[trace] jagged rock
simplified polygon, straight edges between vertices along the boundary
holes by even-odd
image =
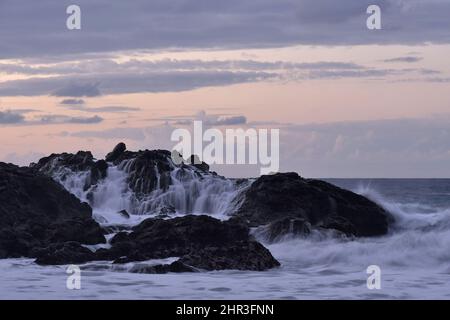
[[[38,172],[32,168],[23,168],[8,164],[0,163],[0,184],[3,188],[0,194],[0,258],[27,257],[33,257],[32,249],[46,247],[51,244],[75,241],[86,244],[105,243],[102,228],[92,219],[92,210],[88,204],[82,202],[50,178]]]
[[[303,219],[310,223],[313,227],[332,228],[354,236],[377,236],[386,234],[388,230],[388,223],[391,218],[385,210],[373,202],[366,198],[349,191],[342,189],[323,181],[302,179],[297,173],[280,173],[272,175],[262,176],[251,184],[244,194],[242,204],[234,214],[248,221],[250,226],[257,226],[266,225],[283,218],[298,218]]]
[[[97,260],[115,260],[115,263],[125,263],[133,261],[140,261],[173,257],[182,257],[179,261],[192,267],[208,270],[236,269],[243,270],[265,270],[280,265],[267,250],[250,236],[248,226],[234,221],[220,221],[208,216],[186,216],[169,220],[157,219],[147,219],[137,226],[133,228],[133,232],[129,233],[122,232],[116,235],[111,241],[112,247],[108,249],[101,249],[96,252]]]
[[[170,152],[163,150],[147,150],[137,152],[125,151],[117,158],[112,162],[116,165],[121,165],[125,160],[129,163],[123,168],[128,174],[128,183],[131,190],[133,190],[138,198],[147,195],[158,188],[165,190],[171,185],[170,173],[173,169],[170,162]],[[161,175],[161,179],[157,178]]]
[[[122,142],[118,144],[117,144],[113,150],[113,151],[107,154],[105,158],[106,161],[109,162],[113,162],[123,154],[126,150],[126,145]]]
[[[64,181],[70,172],[82,172],[87,171],[91,173],[86,180],[84,190],[88,190],[92,186],[97,184],[99,180],[104,179],[107,175],[108,164],[103,160],[95,161],[95,160],[91,152],[87,151],[80,151],[75,154],[65,153],[57,154],[53,154],[47,157],[41,158],[37,164],[32,164],[33,168],[51,177],[57,176]],[[68,168],[71,171],[67,171]]]
[[[90,250],[77,242],[67,242],[61,243],[52,244],[45,248],[41,249],[35,249],[34,254],[37,258],[35,263],[42,265],[50,265],[73,264],[79,264],[88,262],[94,260],[94,253]]]
[[[278,261],[273,257],[269,250],[256,241],[251,240],[249,241],[238,241],[225,246],[216,246],[206,247],[202,249],[193,251],[180,259],[181,263],[201,269],[208,270],[227,270],[225,269],[241,270],[264,271],[276,267],[280,265]]]
[[[131,218],[130,217],[129,213],[125,210],[122,210],[118,212],[118,214],[127,219]]]
[[[198,155],[191,155],[187,161],[186,162],[201,170],[206,172],[209,171],[209,165],[206,163],[202,161],[200,161],[200,159]]]

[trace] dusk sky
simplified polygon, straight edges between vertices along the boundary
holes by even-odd
[[[280,128],[280,171],[296,171],[307,177],[450,177],[450,0],[227,0],[153,0],[117,1],[105,0],[51,1],[0,0],[0,161],[25,165],[53,152],[90,150],[100,159],[121,140],[131,149],[171,148],[170,134],[176,127],[187,126],[194,120],[202,120],[213,128]],[[367,7],[373,3],[382,9],[382,30],[370,30],[366,27]],[[81,7],[82,30],[68,30],[66,8],[73,3]],[[254,168],[222,167],[213,168],[228,176],[253,176],[258,171]]]

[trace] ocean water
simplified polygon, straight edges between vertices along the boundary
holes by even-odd
[[[67,277],[66,266],[37,267],[31,259],[16,259],[0,260],[0,298],[5,299],[450,299],[450,180],[442,179],[405,180],[387,179],[378,180],[366,179],[329,179],[331,183],[367,196],[391,212],[397,221],[387,236],[352,240],[337,239],[325,234],[316,234],[306,239],[292,238],[266,246],[281,263],[281,267],[265,272],[224,271],[189,274],[168,274],[160,275],[127,273],[128,265],[114,267],[108,262],[93,263],[82,266],[81,290],[69,290],[66,286]],[[209,209],[214,217],[225,218],[229,200],[237,190],[232,190],[228,182],[213,181],[195,182],[196,194],[187,195],[181,186],[187,182],[182,180],[167,199],[177,202],[180,196],[191,197],[191,206],[184,212],[178,208],[179,214],[192,213],[196,214]],[[135,203],[123,182],[123,177],[116,168],[110,168],[111,181],[97,190],[94,214],[101,223],[110,224],[124,222],[111,211],[126,207],[132,211],[142,207],[143,202]],[[367,288],[367,268],[372,264],[381,268],[381,290],[371,290]],[[74,176],[64,182],[65,186],[80,197],[85,197],[78,190],[82,176]],[[135,215],[131,222],[136,223],[147,216]]]

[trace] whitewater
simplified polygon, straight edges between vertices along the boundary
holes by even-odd
[[[377,180],[331,180],[331,183],[364,195],[382,206],[394,215],[396,222],[390,229],[389,234],[382,237],[358,239],[339,239],[327,233],[314,233],[306,238],[285,237],[282,241],[270,244],[265,242],[264,235],[255,233],[256,237],[268,248],[282,266],[265,272],[233,271],[219,271],[183,274],[136,274],[127,272],[137,263],[114,265],[110,262],[93,262],[82,265],[81,290],[67,290],[66,285],[66,266],[38,266],[30,259],[14,259],[0,260],[0,298],[7,299],[450,299],[450,180],[397,180],[393,179]],[[159,187],[147,196],[136,195],[130,190],[127,180],[131,160],[109,168],[107,177],[94,187],[85,189],[88,172],[75,173],[63,168],[53,176],[57,181],[83,201],[89,202],[93,208],[94,218],[105,227],[127,228],[161,212],[172,211],[170,217],[192,214],[207,214],[224,221],[239,203],[239,194],[252,182],[228,179],[208,174],[200,179],[194,171],[175,169],[171,172],[172,184],[165,190],[158,180]],[[371,265],[378,265],[381,269],[382,290],[369,290],[366,285],[367,277],[366,268]],[[146,264],[170,263],[177,258],[142,262]],[[130,214],[130,219],[118,214],[123,209]],[[93,251],[109,244],[89,247]]]

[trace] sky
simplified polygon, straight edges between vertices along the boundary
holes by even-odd
[[[280,129],[280,171],[297,171],[305,177],[450,178],[450,0],[171,0],[141,0],[129,1],[107,0],[0,0],[0,161],[25,165],[51,153],[91,150],[96,158],[102,158],[120,141],[126,142],[129,150],[171,148],[170,135],[176,128],[190,127],[194,120],[201,120],[212,128]],[[212,168],[225,176],[244,177],[258,175],[257,166],[217,166]],[[366,25],[368,6],[373,4],[381,8],[382,30],[369,30]],[[68,30],[66,7],[76,3],[81,9],[81,30]]]

